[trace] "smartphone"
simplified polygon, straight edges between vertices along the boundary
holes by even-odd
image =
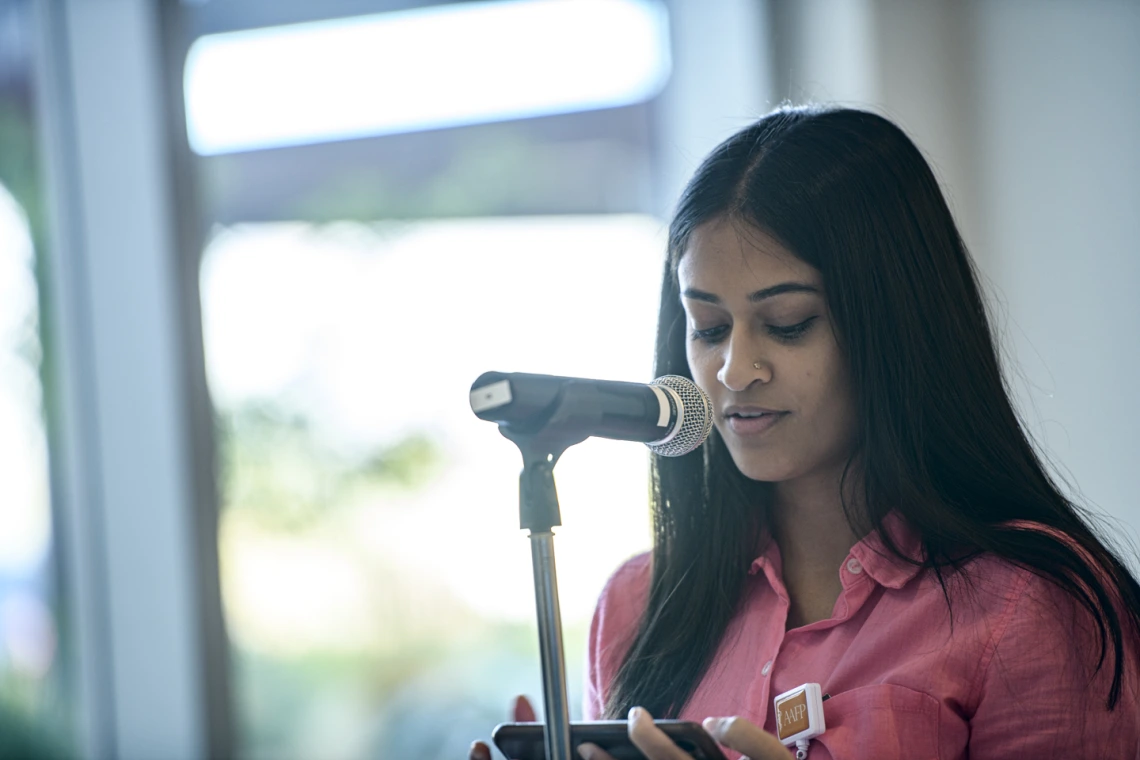
[[[579,743],[590,742],[599,746],[617,760],[646,760],[645,756],[628,740],[627,721],[571,722],[570,730],[572,751]],[[544,738],[544,723],[506,723],[496,726],[492,733],[492,739],[501,752],[510,760],[546,760]],[[728,760],[715,741],[699,723],[675,720],[656,720],[655,725],[667,734],[683,750],[697,760]]]

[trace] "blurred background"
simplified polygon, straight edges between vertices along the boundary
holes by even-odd
[[[902,124],[932,161],[983,274],[1014,395],[1044,454],[1119,544],[1137,541],[1140,507],[1131,477],[1140,467],[1140,143],[1140,4],[1132,0],[508,0],[438,3],[409,0],[0,0],[0,757],[455,759],[505,717],[515,693],[541,694],[528,544],[517,523],[517,450],[469,412],[466,390],[488,369],[648,381],[664,233],[678,192],[705,152],[781,102],[831,102],[875,109]],[[648,547],[647,454],[636,446],[591,440],[569,451],[557,470],[564,523],[556,541],[573,706],[578,707],[585,631],[600,586],[623,559]]]

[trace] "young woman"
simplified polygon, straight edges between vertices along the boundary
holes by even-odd
[[[698,452],[675,459],[653,457],[654,549],[620,567],[604,590],[593,620],[588,658],[587,719],[629,717],[631,738],[653,760],[685,758],[652,724],[653,716],[701,720],[724,745],[755,760],[791,756],[775,738],[774,696],[807,682],[822,685],[827,731],[809,743],[808,758],[927,759],[1140,758],[1140,586],[1046,473],[1009,401],[974,270],[933,174],[915,146],[895,125],[877,115],[853,110],[787,109],[770,115],[724,142],[705,161],[685,191],[671,227],[658,330],[656,372],[689,376],[710,395],[717,414],[714,432]],[[589,760],[609,757],[594,746],[578,749]]]

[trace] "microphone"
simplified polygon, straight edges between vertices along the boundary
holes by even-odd
[[[676,375],[663,376],[648,384],[575,378],[523,373],[486,372],[473,383],[470,393],[471,410],[480,418],[521,433],[538,432],[552,422],[556,412],[561,411],[555,424],[588,436],[643,442],[655,453],[665,456],[681,456],[694,450],[707,438],[713,423],[713,410],[708,396],[689,379]]]

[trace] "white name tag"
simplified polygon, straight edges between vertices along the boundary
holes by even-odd
[[[800,760],[806,759],[810,740],[822,734],[826,729],[823,708],[823,698],[819,683],[806,683],[775,697],[774,702],[777,720],[777,736],[785,746],[797,745],[796,757]]]

